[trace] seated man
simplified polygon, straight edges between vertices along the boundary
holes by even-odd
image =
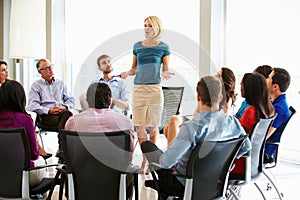
[[[53,66],[48,59],[41,59],[37,62],[36,66],[39,74],[41,74],[41,78],[33,83],[30,89],[29,93],[28,110],[36,113],[40,115],[41,119],[40,126],[46,129],[54,130],[60,132],[61,129],[63,129],[67,120],[72,114],[69,110],[73,108],[74,104],[74,98],[69,96],[66,86],[63,81],[55,78],[54,79]],[[63,163],[62,156],[60,137],[60,133],[58,135],[59,148],[56,156],[60,158]]]
[[[219,104],[222,99],[222,85],[220,80],[216,77],[210,76],[202,77],[197,86],[198,114],[193,120],[187,121],[182,125],[179,132],[172,145],[163,153],[152,143],[149,141],[142,142],[142,150],[145,154],[149,162],[158,162],[162,168],[169,168],[174,167],[177,172],[181,174],[185,174],[186,166],[192,151],[196,146],[197,143],[201,141],[221,141],[240,137],[242,135],[246,135],[245,131],[236,118],[232,116],[224,114],[224,112],[219,110]],[[174,176],[169,169],[156,169],[159,181],[158,185],[161,192],[169,196],[176,196],[183,197],[184,191],[185,179]],[[247,138],[239,151],[238,156],[239,157],[248,152],[251,148],[250,140]],[[149,186],[156,189],[153,179],[145,181],[145,186]],[[154,151],[157,153],[147,154]]]
[[[130,150],[132,155],[134,148],[134,133],[132,121],[127,117],[117,112],[112,111],[110,107],[112,103],[112,93],[109,87],[106,83],[94,83],[89,86],[86,94],[89,107],[90,108],[86,110],[69,118],[65,126],[65,129],[68,130],[82,132],[109,132],[125,130],[130,130],[131,134]],[[132,177],[127,175],[128,179],[132,179]],[[132,181],[128,180],[128,185]]]
[[[128,113],[130,109],[129,94],[129,92],[125,85],[124,80],[119,77],[119,75],[112,75],[113,68],[111,62],[110,63],[111,58],[107,55],[101,55],[97,60],[98,69],[103,73],[103,77],[102,77],[98,80],[93,81],[92,83],[99,82],[108,84],[112,92],[112,103],[111,108],[114,110],[124,114],[128,116]],[[89,108],[88,104],[86,100],[86,94],[82,94],[79,98],[80,98],[80,103],[83,111]]]
[[[273,70],[270,74],[267,80],[268,87],[271,98],[271,100],[277,114],[276,118],[272,124],[266,137],[267,142],[279,142],[279,140],[284,128],[284,124],[286,123],[290,116],[289,107],[286,100],[286,95],[285,93],[288,88],[290,84],[291,78],[289,74],[285,69],[279,68],[273,68]],[[274,157],[277,148],[276,145],[266,143],[265,148],[265,154],[264,163],[271,163],[274,161]]]

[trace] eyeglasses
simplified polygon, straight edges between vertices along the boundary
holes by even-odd
[[[44,70],[48,71],[54,67],[54,65],[52,63],[51,65],[44,68],[39,68],[39,70]]]

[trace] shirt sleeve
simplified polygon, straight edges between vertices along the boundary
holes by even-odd
[[[164,53],[163,58],[165,56],[169,56],[171,54],[169,46],[165,43],[164,44]]]
[[[187,124],[183,124],[179,132],[172,145],[168,148],[166,152],[160,156],[160,165],[165,168],[169,168],[175,165],[178,161],[183,155],[191,146],[191,145],[194,140],[196,132],[196,128],[195,130],[194,127],[188,126]]]
[[[286,113],[281,107],[277,105],[273,105],[276,113],[277,113],[277,115],[273,123],[272,122],[272,127],[276,128],[276,129],[280,127],[282,123],[286,122]]]
[[[69,95],[67,89],[66,85],[64,83],[63,92],[63,103],[64,101],[63,105],[66,106],[67,106],[68,109],[72,109],[74,106],[74,98]]]
[[[119,80],[120,86],[120,100],[121,100],[127,103],[128,107],[127,110],[130,110],[131,109],[130,104],[130,95],[129,91],[124,82],[125,81]]]
[[[39,155],[39,151],[38,149],[36,135],[32,119],[28,116],[27,115],[25,119],[24,117],[23,126],[25,128],[29,144],[31,153],[31,160],[35,160],[38,159]]]

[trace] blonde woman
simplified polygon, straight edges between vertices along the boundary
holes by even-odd
[[[147,134],[145,128],[149,126],[150,132],[150,140],[155,143],[157,143],[159,133],[158,128],[160,124],[163,105],[163,95],[161,85],[161,77],[164,79],[169,79],[174,74],[169,72],[169,57],[170,53],[169,46],[163,42],[159,40],[163,29],[161,21],[157,16],[149,16],[144,21],[144,28],[145,40],[136,42],[133,48],[133,58],[132,67],[129,71],[121,73],[121,78],[126,78],[130,75],[135,75],[134,82],[134,90],[132,96],[132,119],[137,131],[138,139],[140,144],[147,139]],[[144,171],[146,167],[146,159],[144,155],[141,167],[141,171]]]

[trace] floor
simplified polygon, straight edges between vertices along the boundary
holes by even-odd
[[[275,168],[272,169],[266,172],[271,175],[279,187],[281,192],[283,193],[285,199],[299,199],[300,193],[299,187],[300,179],[300,167],[299,163],[292,163],[284,160]],[[156,191],[153,190],[144,186],[144,180],[152,179],[151,175],[139,174],[139,199],[144,200],[150,200],[157,199]],[[262,197],[254,185],[255,184],[248,184],[243,187],[241,194],[241,199],[250,200],[258,200],[263,199]],[[57,134],[52,132],[42,136],[46,150],[51,153],[55,154],[57,147]],[[263,177],[257,184],[262,188],[267,200],[268,199],[279,199],[274,188],[267,190],[268,181]],[[133,156],[133,163],[139,166],[142,160],[142,156],[138,142]],[[162,135],[158,146],[162,149],[166,148],[166,138]],[[58,187],[56,187],[54,193],[52,197],[54,200],[58,199]],[[47,160],[49,164],[58,162],[54,156]],[[56,172],[52,169],[53,170],[49,170],[49,175],[54,176]]]

